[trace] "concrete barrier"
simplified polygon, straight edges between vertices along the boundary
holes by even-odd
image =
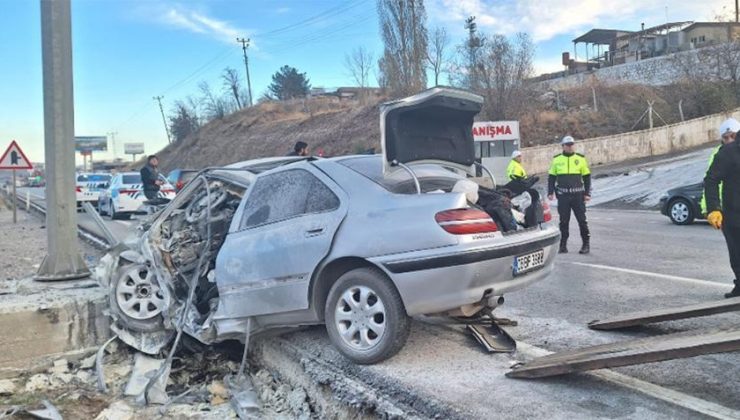
[[[104,316],[103,311],[107,306],[105,291],[92,281],[65,282],[56,284],[46,283],[36,283],[29,279],[17,281],[9,281],[0,299],[0,373],[0,377],[12,377],[24,372],[38,371],[49,366],[53,360],[62,357],[73,359],[94,350],[110,336],[108,316]]]
[[[716,114],[670,125],[628,133],[582,140],[576,138],[576,151],[585,154],[592,166],[684,151],[703,145],[718,144],[719,139],[718,128],[722,121],[729,117],[740,119],[740,107],[732,112],[724,114]],[[549,169],[553,156],[561,152],[563,148],[558,144],[522,148],[524,165],[529,173],[540,174],[546,173]]]

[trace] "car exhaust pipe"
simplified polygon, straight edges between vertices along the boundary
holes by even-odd
[[[504,304],[505,300],[503,296],[492,296],[488,298],[487,305],[485,305],[491,309],[494,309],[499,306]]]

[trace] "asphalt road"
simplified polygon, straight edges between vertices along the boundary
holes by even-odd
[[[731,287],[732,276],[722,235],[704,223],[677,227],[656,211],[609,210],[590,208],[588,214],[592,230],[592,254],[584,256],[576,253],[580,245],[575,219],[571,223],[571,253],[558,256],[555,270],[549,278],[522,291],[506,296],[506,303],[495,311],[498,316],[516,319],[520,325],[505,328],[519,343],[519,354],[487,354],[460,327],[436,325],[423,320],[415,320],[409,342],[396,357],[375,366],[352,366],[332,348],[323,329],[318,327],[284,336],[292,345],[373,385],[393,388],[395,392],[424,400],[431,398],[458,410],[465,416],[487,418],[703,418],[701,411],[720,410],[728,418],[740,418],[740,353],[721,354],[614,369],[627,385],[591,375],[579,374],[541,380],[520,380],[503,377],[512,364],[545,350],[562,351],[592,345],[677,332],[700,331],[740,323],[740,312],[682,321],[669,322],[622,332],[596,332],[585,327],[589,321],[627,312],[719,300]],[[133,228],[135,221],[105,221],[116,234],[122,234]],[[88,215],[79,212],[80,224],[93,224]],[[32,198],[43,200],[43,190],[31,189]]]
[[[134,229],[137,223],[135,220],[114,220],[104,217],[107,226],[119,239],[123,239],[127,235]],[[83,209],[77,212],[78,220],[78,225],[82,227],[86,230],[97,234],[98,236],[103,237],[103,235],[99,228],[91,216],[87,214]],[[17,193],[24,197],[29,194],[32,202],[45,207],[45,188],[18,188]]]
[[[578,374],[539,380],[510,379],[503,377],[512,364],[547,350],[554,351],[572,350],[586,346],[685,331],[701,332],[711,328],[736,325],[740,322],[739,313],[663,323],[622,332],[596,332],[585,327],[589,321],[627,312],[684,305],[722,299],[722,294],[730,290],[732,277],[722,235],[705,224],[681,227],[673,225],[659,212],[588,209],[593,234],[592,253],[585,256],[573,253],[558,256],[554,272],[549,278],[522,291],[506,296],[506,303],[495,311],[497,316],[516,319],[520,325],[504,328],[519,342],[519,355],[487,354],[460,328],[415,321],[409,343],[397,356],[379,365],[367,367],[351,367],[332,349],[322,328],[296,333],[285,338],[323,359],[372,383],[383,382],[383,386],[398,388],[397,392],[426,398],[430,396],[462,411],[465,417],[495,418],[704,418],[696,409],[724,413],[725,418],[740,418],[740,353],[721,354],[614,369],[621,384],[592,375]],[[576,233],[570,247],[574,251],[581,245]]]

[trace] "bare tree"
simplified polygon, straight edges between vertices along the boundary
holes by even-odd
[[[237,72],[234,68],[226,67],[222,75],[224,86],[233,96],[234,100],[236,103],[237,109],[242,109],[242,104],[240,96],[240,92],[241,90],[239,77]]]
[[[358,47],[351,52],[353,53],[345,55],[345,66],[357,86],[361,89],[360,99],[363,104],[365,101],[366,93],[365,91],[369,84],[370,73],[373,67],[373,54],[363,47]]]
[[[446,31],[443,27],[436,27],[432,33],[431,39],[429,41],[427,55],[426,59],[430,68],[434,75],[434,84],[435,86],[439,85],[439,77],[446,67],[445,65],[448,60],[446,51],[450,41],[449,37]]]
[[[426,88],[426,68],[425,64],[427,52],[426,12],[424,7],[423,0],[377,0],[381,34],[384,44],[384,52],[378,63],[381,83],[383,87],[388,89],[393,96],[402,96],[417,92]]]
[[[486,99],[486,106],[485,113],[488,118],[495,119],[504,119],[513,117],[519,114],[530,100],[533,93],[526,81],[533,75],[533,63],[534,47],[528,35],[524,33],[517,33],[512,41],[501,35],[495,35],[485,39],[478,58],[476,67],[473,71],[475,79],[479,80],[481,86],[479,90]]]
[[[206,115],[206,119],[209,121],[215,119],[220,119],[222,118],[233,110],[229,109],[228,102],[222,97],[214,94],[208,83],[204,81],[198,85],[201,95],[201,102],[204,108]]]

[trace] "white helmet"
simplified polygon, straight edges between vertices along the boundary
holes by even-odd
[[[740,122],[733,118],[729,118],[723,122],[720,126],[719,131],[720,137],[721,137],[728,133],[735,133],[740,131]]]
[[[574,144],[575,142],[574,138],[571,136],[568,135],[563,137],[560,143],[562,145],[570,144]]]
[[[513,159],[521,156],[522,154],[523,153],[519,150],[516,150],[512,152],[511,158]]]

